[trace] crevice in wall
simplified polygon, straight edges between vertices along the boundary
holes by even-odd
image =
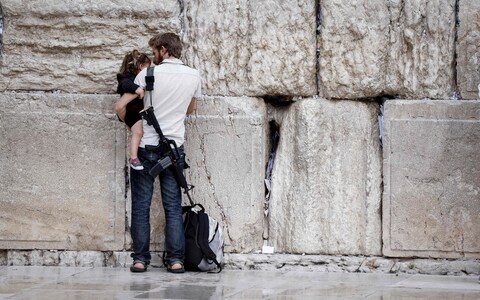
[[[0,5],[0,58],[2,58],[3,54],[3,33],[4,29],[3,16],[3,12],[1,2]]]
[[[455,3],[455,15],[454,36],[454,43],[453,47],[454,47],[453,51],[454,55],[453,60],[453,68],[454,92],[452,97],[454,100],[458,100],[462,98],[458,84],[457,64],[458,56],[457,50],[458,36],[458,31],[460,24],[459,12],[460,8],[460,3],[459,5],[460,0],[456,0]]]
[[[263,98],[265,102],[272,105],[273,106],[287,106],[291,105],[294,101],[293,100],[293,96],[289,95],[265,95],[260,97]]]
[[[320,95],[320,87],[320,56],[321,34],[322,18],[320,1],[316,1],[316,83],[317,95]]]
[[[384,129],[383,131],[384,125],[383,118],[384,112],[384,108],[386,101],[393,99],[397,98],[396,97],[391,95],[382,95],[384,96],[376,97],[371,99],[379,104],[378,120],[379,132],[379,137],[380,147],[383,148],[383,135]]]
[[[272,172],[274,164],[279,141],[280,139],[280,125],[274,120],[269,121],[269,148],[270,146],[269,157],[267,163],[264,184],[265,182],[265,190],[264,213],[264,226],[263,237],[264,241],[267,241],[269,237],[269,211],[271,188],[271,184]]]
[[[183,40],[183,38],[185,31],[184,11],[185,6],[183,0],[178,0],[178,3],[180,8],[179,17],[181,29],[179,35],[181,40]]]
[[[279,145],[281,128],[280,123],[276,121],[278,117],[277,112],[280,112],[280,119],[281,117],[281,112],[287,109],[291,105],[295,103],[294,96],[290,95],[263,95],[261,97],[267,105],[267,118],[269,123],[267,135],[268,137],[268,143],[266,147],[268,148],[268,156],[265,171],[264,183],[265,187],[264,207],[264,222],[262,238],[263,238],[263,244],[261,252],[265,254],[270,254],[274,253],[274,248],[269,245],[269,238],[270,222],[269,224],[270,198],[272,190],[271,186],[273,171],[278,145]]]

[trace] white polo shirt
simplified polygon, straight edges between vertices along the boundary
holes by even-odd
[[[201,96],[201,79],[198,70],[183,65],[181,60],[175,58],[165,59],[165,60],[154,69],[154,90],[151,92],[145,92],[144,104],[146,108],[150,106],[150,97],[159,124],[162,131],[166,138],[174,140],[179,147],[184,144],[185,126],[184,122],[188,107],[193,97],[197,98]],[[145,147],[145,145],[157,145],[159,141],[159,137],[154,128],[143,121],[143,136],[141,140],[140,147]],[[144,88],[146,85],[145,78],[147,69],[143,69],[137,76],[134,83]]]

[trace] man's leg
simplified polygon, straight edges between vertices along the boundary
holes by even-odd
[[[131,225],[131,234],[133,242],[133,252],[131,256],[135,260],[139,260],[148,264],[151,259],[149,248],[150,240],[150,224],[149,220],[150,216],[150,208],[153,192],[154,178],[148,174],[149,167],[141,171],[138,171],[131,168],[130,171],[131,193],[132,202]],[[148,154],[143,148],[139,148],[138,156],[141,161],[145,161],[145,166],[150,166],[147,160],[148,158]]]
[[[166,261],[169,265],[175,262],[180,262],[183,264],[184,259],[185,243],[182,213],[182,197],[180,188],[171,170],[169,169],[160,174],[160,180],[162,199],[165,215],[166,222],[165,229],[165,239]],[[180,172],[183,172],[184,159],[183,146],[179,147],[180,157],[177,161],[177,165]]]

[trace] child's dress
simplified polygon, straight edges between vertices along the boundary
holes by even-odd
[[[131,128],[137,121],[141,120],[141,117],[139,113],[144,107],[143,100],[138,97],[128,103],[126,107],[125,122],[126,125]],[[122,96],[126,93],[130,93],[135,94],[135,91],[140,87],[134,83],[136,75],[130,74],[117,74],[117,82],[118,80],[117,92]]]

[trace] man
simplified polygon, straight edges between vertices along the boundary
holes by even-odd
[[[177,35],[173,33],[163,33],[150,38],[149,45],[153,51],[154,58],[153,62],[157,65],[154,70],[154,88],[151,93],[146,92],[144,103],[146,107],[153,105],[155,115],[162,131],[166,138],[176,141],[180,154],[177,163],[180,170],[183,170],[184,160],[184,150],[183,146],[185,129],[184,120],[187,114],[193,113],[195,105],[195,98],[201,96],[201,79],[198,71],[184,65],[181,59],[182,43]],[[158,145],[159,137],[154,128],[143,121],[143,135],[138,152],[138,156],[144,167],[144,171],[131,170],[131,187],[132,211],[131,232],[133,243],[133,250],[132,257],[134,261],[130,269],[133,272],[145,272],[151,258],[149,249],[150,239],[150,227],[149,216],[155,178],[151,177],[148,172],[160,157],[156,153],[145,149],[145,145]],[[184,273],[183,265],[185,244],[183,226],[180,188],[172,172],[168,169],[159,174],[162,199],[166,222],[165,229],[165,242],[167,270],[174,273]],[[146,68],[136,76],[135,83],[141,87],[145,88]]]

